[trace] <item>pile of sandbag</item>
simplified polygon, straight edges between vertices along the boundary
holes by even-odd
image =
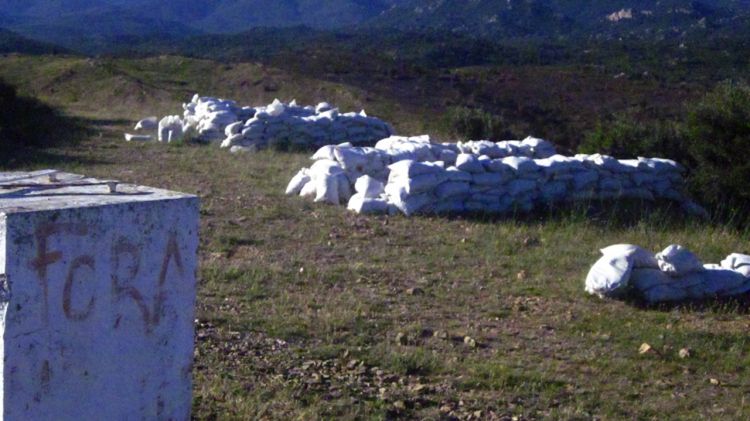
[[[591,268],[585,281],[585,289],[588,293],[603,297],[619,298],[633,295],[649,303],[673,302],[739,295],[750,291],[750,255],[732,253],[719,264],[703,264],[697,256],[680,245],[671,245],[656,255],[638,246],[620,243],[601,250],[602,256]]]
[[[547,206],[562,202],[604,200],[626,198],[646,200],[665,199],[678,201],[694,212],[697,208],[683,193],[683,167],[671,160],[652,158],[620,160],[600,154],[568,157],[555,154],[554,145],[544,140],[530,137],[522,141],[489,142],[479,141],[454,144],[436,144],[424,136],[415,138],[392,137],[378,142],[374,148],[357,148],[350,145],[325,146],[312,157],[316,162],[311,168],[300,171],[289,184],[286,193],[315,197],[316,201],[348,205],[349,209],[360,212],[400,211],[408,216],[417,213],[459,213],[468,212],[505,213],[512,211],[529,211],[539,206]],[[368,176],[379,183],[368,181],[359,184],[369,186],[365,192],[357,188],[358,178]],[[327,188],[335,185],[344,185],[336,189]]]
[[[196,94],[189,103],[183,104],[183,115],[166,116],[159,121],[155,116],[140,121],[135,127],[135,131],[156,131],[159,142],[169,142],[181,139],[192,133],[198,141],[220,143],[221,147],[228,148],[233,152],[256,150],[275,144],[298,148],[315,148],[325,145],[347,142],[358,145],[368,145],[391,135],[394,131],[388,124],[379,119],[367,116],[364,111],[357,113],[342,113],[327,103],[321,103],[316,106],[299,106],[295,101],[285,104],[277,100],[266,106],[251,107],[237,105],[235,101],[200,96]],[[153,136],[149,134],[126,134],[126,140],[152,140]]]
[[[405,171],[399,163],[425,163],[406,170],[406,175],[422,171],[434,173],[442,170],[447,165],[454,165],[461,156],[468,155],[478,148],[499,158],[503,156],[521,155],[527,159],[549,157],[555,153],[554,145],[544,140],[530,137],[522,141],[505,141],[501,142],[475,141],[455,144],[451,143],[434,143],[428,135],[412,137],[392,136],[381,140],[373,147],[356,147],[350,144],[331,145],[325,146],[317,151],[312,158],[315,162],[310,168],[304,168],[295,175],[289,184],[286,193],[314,197],[316,202],[324,202],[337,205],[348,204],[349,208],[359,213],[377,213],[398,211],[397,203],[386,198],[387,186],[393,184],[388,181],[397,177]],[[409,190],[416,192],[417,188]]]

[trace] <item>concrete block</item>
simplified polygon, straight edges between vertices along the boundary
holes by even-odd
[[[187,420],[190,416],[199,207],[197,197],[163,190],[131,185],[112,183],[63,173],[35,177],[33,173],[0,173],[0,353],[1,358],[0,411],[3,420]]]

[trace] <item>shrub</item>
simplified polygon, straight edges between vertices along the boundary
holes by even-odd
[[[630,116],[621,114],[616,116],[607,122],[599,122],[595,129],[586,134],[579,148],[580,153],[600,153],[610,155],[619,158],[633,158],[639,156],[653,156],[666,157],[680,161],[684,161],[685,156],[684,149],[683,130],[681,124],[677,122],[656,121],[647,123],[640,122]]]
[[[447,112],[444,117],[445,126],[451,134],[468,140],[489,140],[498,141],[513,138],[513,133],[509,130],[508,125],[503,117],[489,113],[481,109],[462,107],[452,107]]]
[[[690,182],[692,190],[709,205],[722,207],[726,210],[737,211],[747,209],[750,204],[750,162],[746,154],[750,144],[750,87],[745,83],[723,82],[689,109],[687,121],[687,149],[694,168]]]

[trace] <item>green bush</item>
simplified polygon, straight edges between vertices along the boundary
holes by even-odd
[[[746,210],[750,204],[750,160],[747,156],[747,148],[750,148],[750,87],[745,83],[724,82],[720,84],[689,109],[687,120],[687,148],[693,169],[690,182],[691,188],[706,204],[732,211]]]
[[[595,129],[587,133],[579,147],[580,153],[598,153],[610,155],[621,159],[641,156],[656,157],[666,157],[680,161],[684,161],[684,135],[682,126],[679,122],[657,121],[646,123],[640,122],[631,116],[619,114],[613,117],[610,121],[598,123]]]
[[[489,140],[498,141],[513,138],[513,133],[509,130],[509,126],[502,116],[492,114],[481,109],[462,107],[451,107],[444,116],[444,121],[447,131],[453,135],[468,140]]]

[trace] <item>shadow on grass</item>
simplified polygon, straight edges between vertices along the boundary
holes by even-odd
[[[643,310],[648,310],[664,312],[694,312],[696,313],[709,312],[720,314],[745,315],[750,314],[750,293],[743,294],[730,297],[717,297],[700,300],[687,300],[676,302],[649,304],[642,300],[636,297],[626,297],[623,301],[633,307]]]
[[[57,109],[32,98],[18,96],[14,87],[0,81],[0,141],[0,168],[11,169],[32,166],[55,166],[62,163],[69,164],[74,160],[83,163],[93,163],[92,160],[78,157],[73,158],[65,153],[64,148],[73,147],[80,141],[93,133],[90,127],[91,121],[67,116]]]
[[[661,228],[682,228],[694,226],[698,224],[711,224],[720,222],[705,219],[692,215],[687,214],[678,203],[666,200],[660,201],[649,201],[626,199],[616,200],[563,203],[558,205],[537,209],[531,212],[526,212],[520,209],[512,210],[503,214],[475,213],[469,213],[441,215],[434,215],[430,217],[451,220],[465,220],[489,224],[512,221],[520,224],[557,223],[584,222],[593,225],[608,228],[629,228],[644,223],[648,223]]]
[[[86,126],[91,127],[97,127],[116,126],[129,125],[133,123],[131,120],[125,119],[101,119],[83,118],[79,120],[79,121]]]

